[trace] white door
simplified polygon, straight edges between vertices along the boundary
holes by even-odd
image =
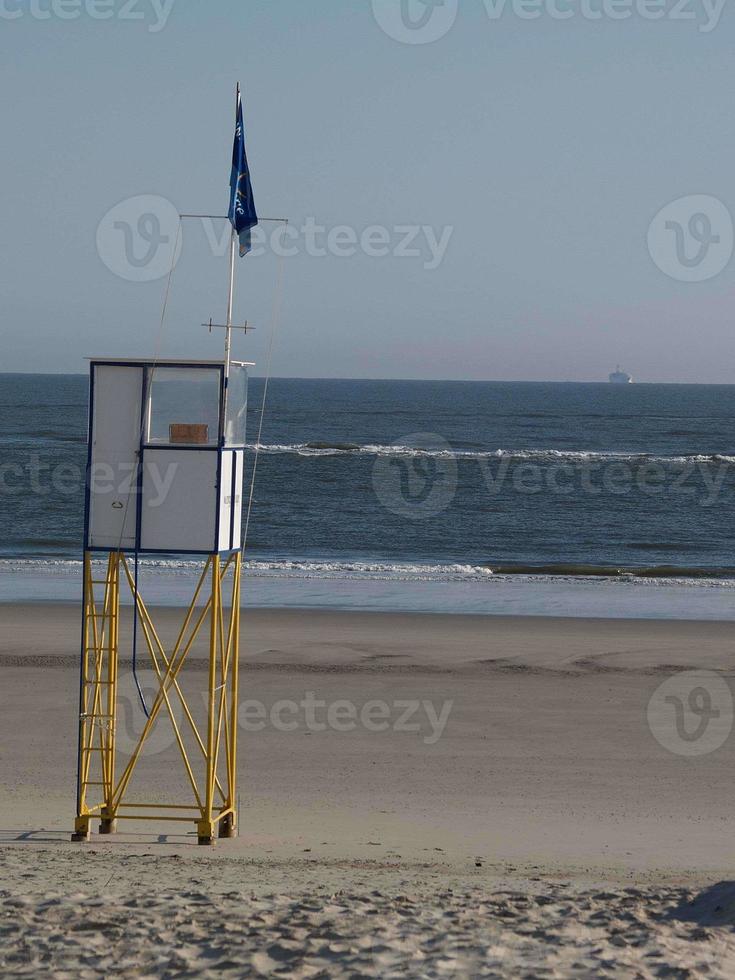
[[[144,454],[142,506],[141,550],[180,552],[190,551],[211,553],[216,550],[215,532],[217,513],[217,474],[218,452],[214,450],[195,450],[156,448],[146,448]]]
[[[136,536],[136,514],[137,506],[136,477],[140,439],[143,368],[99,365],[94,368],[92,416],[92,444],[89,495],[90,500],[88,546],[113,549],[134,547]]]

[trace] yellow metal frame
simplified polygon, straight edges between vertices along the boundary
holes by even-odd
[[[235,837],[237,829],[237,744],[241,555],[239,551],[222,560],[219,555],[208,556],[176,641],[168,654],[163,646],[123,552],[109,553],[104,579],[94,579],[91,552],[84,553],[84,597],[80,694],[77,811],[73,840],[89,840],[91,820],[100,817],[100,834],[114,833],[119,820],[194,821],[199,843],[213,845],[217,837]],[[119,776],[116,771],[116,737],[118,714],[119,623],[121,578],[126,581],[136,605],[139,624],[159,686],[135,748]],[[126,794],[144,746],[164,706],[169,717],[194,798],[190,804],[163,804],[126,800]],[[199,731],[178,679],[192,646],[206,621],[209,630],[207,726],[204,736]],[[198,780],[184,737],[203,758],[202,771]],[[171,704],[174,698],[180,701],[187,727],[178,723]],[[223,591],[226,587],[231,600],[228,612],[223,604]],[[201,607],[197,605],[206,593],[210,593]]]

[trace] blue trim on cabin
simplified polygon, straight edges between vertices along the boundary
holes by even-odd
[[[236,547],[231,548],[217,549],[212,550],[200,549],[191,550],[183,549],[142,549],[137,552],[140,556],[151,555],[193,555],[197,556],[214,555],[228,555],[240,550]],[[91,553],[101,553],[108,554],[112,551],[119,551],[125,554],[135,554],[137,549],[133,546],[121,546],[120,548],[108,546],[92,546],[84,550]]]
[[[235,493],[238,465],[238,455],[236,451],[232,451],[231,487],[230,520],[230,533],[229,537],[230,543],[230,549],[234,549],[234,534],[235,512]]]
[[[89,389],[87,457],[85,479],[84,527],[83,534],[83,541],[85,549],[88,545],[89,541],[90,510],[91,504],[91,471],[93,442],[94,398],[94,371],[90,369]]]
[[[178,451],[187,452],[213,452],[217,453],[223,451],[217,446],[211,445],[189,444],[178,444],[156,443],[154,444],[144,444],[143,449],[149,453]]]
[[[224,367],[223,365],[220,381],[219,425],[218,440],[218,444],[221,449],[225,447],[226,423],[226,417],[225,419],[226,407],[227,379],[225,376]]]
[[[143,448],[148,450],[199,451],[233,451],[237,450],[244,451],[248,448],[245,444],[237,445],[228,445],[222,446],[212,443],[203,444],[193,443],[150,443],[144,443]]]
[[[154,368],[158,370],[165,370],[170,368],[200,370],[218,370],[224,374],[224,365],[218,362],[210,363],[178,361],[166,361],[162,362],[154,359],[143,359],[136,360],[90,360],[90,368],[100,366],[119,366],[145,368]]]
[[[215,490],[216,498],[216,510],[214,540],[214,551],[218,550],[220,534],[221,512],[222,503],[220,490],[222,481],[222,471],[223,451],[219,449],[217,459],[217,466]]]

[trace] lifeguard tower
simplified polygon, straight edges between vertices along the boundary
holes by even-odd
[[[236,763],[237,753],[242,501],[248,362],[231,360],[231,344],[232,326],[236,244],[242,257],[251,250],[251,229],[258,224],[246,156],[242,106],[238,84],[228,218],[231,223],[227,317],[223,359],[214,361],[100,357],[91,360],[87,475],[85,499],[83,612],[80,679],[77,808],[73,840],[89,840],[92,821],[98,819],[101,834],[114,833],[119,820],[194,821],[199,844],[214,844],[216,837],[234,837],[237,829]],[[203,567],[179,631],[167,643],[142,597],[138,576],[140,555],[201,556]],[[192,795],[188,802],[161,801],[160,788],[130,797],[129,788],[158,719],[168,716]],[[138,739],[127,738],[125,762],[118,748],[118,720],[122,710],[118,683],[121,660],[121,589],[132,595],[132,673],[145,719]],[[207,685],[195,685],[206,701],[203,719],[200,705],[187,700],[183,667],[201,637],[207,638]],[[146,700],[137,675],[139,645],[147,648],[155,678],[153,699]],[[223,216],[181,214],[179,220]],[[251,478],[251,501],[257,455],[257,446]],[[265,409],[266,376],[260,420]],[[175,265],[174,246],[169,282]]]
[[[84,582],[77,805],[74,840],[89,840],[91,820],[99,816],[101,833],[114,833],[119,819],[194,820],[200,844],[213,844],[216,836],[231,837],[236,834],[236,771],[242,496],[248,363],[226,359],[215,361],[196,361],[95,358],[91,361],[88,466],[85,509]],[[139,630],[160,686],[150,706],[142,702],[147,717],[137,745],[123,767],[117,765],[120,592],[129,587],[134,607],[134,644]],[[176,642],[166,650],[138,588],[138,558],[141,554],[202,556],[204,566]],[[128,802],[126,792],[147,740],[161,711],[169,716],[193,795],[189,803]],[[206,730],[199,730],[180,685],[181,672],[196,637],[206,629],[209,649]],[[183,714],[172,711],[172,700],[180,703]]]

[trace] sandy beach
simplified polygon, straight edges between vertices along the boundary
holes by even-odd
[[[735,968],[735,905],[727,882],[734,877],[731,819],[732,740],[698,756],[682,755],[665,719],[651,727],[649,704],[663,681],[686,670],[711,671],[725,680],[733,674],[729,624],[709,623],[261,610],[244,614],[241,660],[240,837],[202,850],[189,826],[126,824],[123,833],[72,846],[79,611],[71,605],[0,605],[0,665],[3,736],[0,760],[0,885],[4,916],[0,960],[5,975],[32,975],[50,962],[61,975],[141,974],[181,976],[204,972],[305,975],[403,974],[517,976],[729,976]],[[183,793],[176,747],[162,735],[140,776],[162,799]],[[203,686],[204,648],[196,648],[187,667],[187,684]],[[164,635],[175,627],[176,610],[157,610]],[[132,695],[121,737],[135,736]],[[121,650],[129,649],[129,610],[122,627]]]

